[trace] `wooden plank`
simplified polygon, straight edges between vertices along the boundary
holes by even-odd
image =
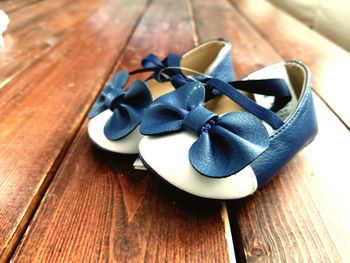
[[[196,198],[173,188],[148,172],[134,171],[132,167],[133,158],[117,155],[105,154],[100,151],[94,151],[88,139],[86,128],[87,121],[59,170],[30,227],[14,258],[14,262],[24,260],[46,262],[51,261],[72,262],[148,262],[152,261],[169,262],[229,262],[229,257],[225,234],[230,233],[226,210],[220,202]],[[170,51],[175,52],[183,51],[194,44],[191,21],[185,1],[158,0],[153,1],[128,45],[120,66],[127,69],[134,68],[136,63],[139,68],[140,58],[150,52],[165,54]]]
[[[6,33],[6,44],[4,48],[0,49],[0,89],[1,89],[14,78],[18,74],[51,49],[66,37],[68,33],[72,31],[78,23],[88,16],[98,6],[97,1],[90,5],[85,1],[74,1],[72,2],[48,12],[44,12],[44,14],[36,18],[35,22],[30,22],[20,29]],[[15,12],[11,18],[14,24],[19,20],[23,20],[22,12]],[[41,6],[40,10],[46,9],[48,6]],[[0,90],[0,95],[3,95],[4,90]],[[11,90],[9,92],[13,93],[15,91]]]
[[[52,184],[23,242],[14,257],[13,262],[20,262],[24,260],[42,262],[113,262],[149,262],[154,261],[165,262],[211,262],[215,258],[217,262],[228,262],[224,232],[224,227],[220,212],[220,206],[218,202],[194,198],[175,189],[147,172],[134,171],[131,166],[134,159],[121,156],[115,156],[99,152],[94,152],[87,137],[86,125],[79,135],[77,141],[72,148]]]
[[[236,77],[239,78],[257,69],[280,61],[281,59],[279,55],[275,53],[274,49],[265,41],[261,37],[236,11],[228,1],[224,0],[215,1],[217,2],[193,0],[195,21],[197,26],[197,30],[198,36],[201,41],[214,38],[223,37],[231,41],[233,46],[232,55]],[[206,19],[210,16],[210,20]]]
[[[25,229],[57,169],[79,127],[90,105],[113,68],[120,53],[124,47],[146,5],[146,1],[121,1],[108,0],[101,2],[99,9],[85,21],[61,43],[8,84],[10,89],[16,88],[17,92],[11,94],[11,98],[4,104],[0,106],[0,113],[2,117],[0,124],[0,158],[1,162],[0,171],[0,261],[8,259]]]
[[[0,0],[0,9],[6,12],[7,13],[9,13],[35,3],[43,0]]]
[[[348,103],[348,99],[350,95],[350,91],[345,83],[348,83],[348,70],[350,67],[350,54],[329,40],[328,40],[290,16],[266,1],[250,0],[232,0],[236,7],[243,15],[285,60],[298,59],[302,61],[310,66],[314,76],[313,81],[315,90],[347,126],[350,129],[350,113]]]
[[[329,110],[319,98],[315,96],[320,131],[315,141],[308,147],[296,156],[279,174],[273,181],[252,197],[232,206],[238,215],[238,222],[242,237],[242,241],[248,262],[294,262],[349,262],[350,258],[349,242],[350,230],[348,223],[350,219],[349,201],[350,197],[347,187],[350,183],[347,165],[348,159],[346,150],[350,145],[350,139],[349,132]]]
[[[319,97],[315,95],[320,128],[319,135],[313,143],[294,158],[279,174],[271,183],[250,197],[239,202],[230,203],[231,224],[235,224],[234,229],[235,248],[238,261],[257,262],[322,262],[326,261],[341,262],[349,262],[349,243],[350,233],[348,223],[350,219],[349,196],[347,188],[350,182],[346,174],[348,170],[346,149],[350,148],[350,140],[349,133],[346,128],[322,101]],[[212,2],[209,7],[207,2],[194,0],[194,12],[197,24],[199,39],[209,39],[221,35],[232,41],[234,46],[234,53],[235,69],[238,77],[246,74],[258,67],[275,62],[283,59],[271,47],[265,39],[225,0]],[[317,78],[319,73],[315,72],[313,78]],[[210,13],[211,20],[206,19]]]
[[[18,30],[23,27],[25,27],[29,24],[35,22],[36,20],[49,15],[50,13],[55,11],[69,4],[70,1],[66,0],[57,0],[55,1],[41,1],[34,4],[26,6],[15,11],[9,14],[10,22],[7,32],[10,32]]]

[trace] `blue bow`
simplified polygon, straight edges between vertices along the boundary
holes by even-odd
[[[151,95],[149,90],[144,82],[139,80],[133,81],[127,90],[123,89],[127,82],[129,74],[125,71],[121,71],[108,83],[101,93],[89,112],[88,117],[92,118],[109,108],[113,113],[106,123],[104,128],[104,132],[107,138],[111,140],[117,140],[123,138],[138,126],[145,111],[152,101]]]
[[[163,82],[168,80],[168,77],[164,76],[162,73],[166,71],[167,75],[171,76],[175,74],[179,74],[181,71],[175,67],[180,67],[180,56],[173,54],[170,53],[164,60],[162,60],[157,56],[156,55],[151,53],[144,58],[141,63],[143,68],[130,72],[130,74],[134,74],[139,73],[152,71],[154,72],[148,79],[154,78],[155,79],[159,82]]]
[[[194,142],[189,151],[189,159],[192,165],[197,171],[206,176],[217,178],[229,176],[238,172],[249,164],[268,148],[269,144],[269,136],[265,128],[260,119],[249,113],[245,112],[237,112],[229,113],[219,116],[203,107],[205,96],[205,88],[202,83],[196,82],[189,82],[178,89],[170,93],[165,95],[154,101],[145,114],[140,127],[141,133],[145,135],[166,134],[184,129],[196,134],[199,138]]]

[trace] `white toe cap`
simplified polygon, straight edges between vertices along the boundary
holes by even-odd
[[[103,149],[113,152],[117,153],[128,154],[138,154],[138,147],[139,143],[143,136],[139,133],[139,126],[135,128],[132,132],[125,137],[119,140],[112,141],[107,138],[104,133],[104,127],[107,121],[112,114],[112,110],[106,110],[98,115],[91,119],[88,126],[88,133],[90,138],[95,144]]]
[[[186,131],[183,131],[178,133],[160,136],[145,136],[141,141],[139,147],[140,154],[145,162],[158,174],[171,184],[187,192],[197,196],[216,199],[236,199],[244,197],[254,193],[257,188],[257,181],[254,172],[249,165],[236,174],[223,178],[211,178],[204,176],[196,171],[191,165],[188,158],[188,151],[192,144],[196,141],[197,137]]]

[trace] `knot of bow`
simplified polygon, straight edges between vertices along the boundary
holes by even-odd
[[[189,82],[178,89],[161,97],[154,101],[145,114],[140,127],[141,133],[145,135],[167,134],[184,129],[198,136],[198,138],[192,145],[189,150],[189,160],[192,166],[200,173],[206,176],[217,178],[229,176],[238,172],[249,164],[268,148],[269,144],[269,135],[261,120],[252,114],[245,112],[231,112],[220,116],[210,111],[203,106],[205,98],[205,88],[203,84],[198,82]]]
[[[124,87],[128,80],[129,74],[125,71],[121,71],[104,87],[101,93],[93,105],[88,115],[89,118],[92,118],[104,111],[110,109],[113,113],[104,126],[104,132],[106,137],[111,140],[117,140],[123,138],[136,128],[140,123],[145,111],[152,101],[150,92],[145,82],[139,80],[133,81],[127,90]]]

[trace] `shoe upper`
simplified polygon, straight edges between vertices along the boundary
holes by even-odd
[[[126,71],[119,72],[104,88],[92,107],[89,113],[90,122],[88,130],[90,138],[94,144],[104,149],[115,152],[124,153],[138,153],[138,142],[142,137],[138,132],[137,128],[141,121],[145,111],[154,99],[172,90],[177,87],[176,83],[171,81],[173,76],[177,75],[186,78],[190,75],[197,74],[220,78],[226,81],[232,81],[234,77],[231,59],[231,45],[226,41],[222,39],[217,39],[206,42],[187,51],[180,55],[169,54],[165,59],[161,60],[154,54],[149,54],[142,62],[143,68],[129,73],[134,74],[144,72],[152,72],[151,76],[145,81],[136,80],[126,87],[129,75]]]
[[[190,193],[205,197],[221,199],[239,198],[253,193],[257,188],[270,180],[296,153],[313,139],[317,132],[317,126],[311,91],[309,70],[299,62],[292,61],[279,63],[265,68],[249,75],[241,81],[228,84],[220,80],[210,79],[204,85],[220,90],[221,94],[212,100],[205,102],[205,86],[201,83],[189,83],[153,102],[146,112],[145,117],[141,124],[140,130],[144,135],[148,135],[141,140],[139,148],[141,157],[146,165],[172,184]],[[250,98],[237,91],[236,87],[242,88],[246,84],[245,90],[260,93]],[[219,109],[218,113],[213,111],[213,105]],[[232,106],[225,109],[225,104]]]
[[[317,134],[318,129],[315,109],[312,96],[311,83],[311,75],[309,69],[301,63],[296,61],[292,61],[283,63],[287,69],[288,79],[292,82],[294,82],[294,92],[295,100],[290,102],[292,105],[290,110],[286,112],[282,112],[282,115],[288,115],[283,126],[273,132],[270,136],[270,144],[267,150],[263,153],[251,163],[251,166],[254,171],[258,181],[258,185],[261,186],[269,182],[276,173],[299,151],[311,142]],[[270,68],[256,72],[257,75],[263,74],[264,76],[266,70],[270,70],[274,68],[278,68],[281,64],[278,64]]]

